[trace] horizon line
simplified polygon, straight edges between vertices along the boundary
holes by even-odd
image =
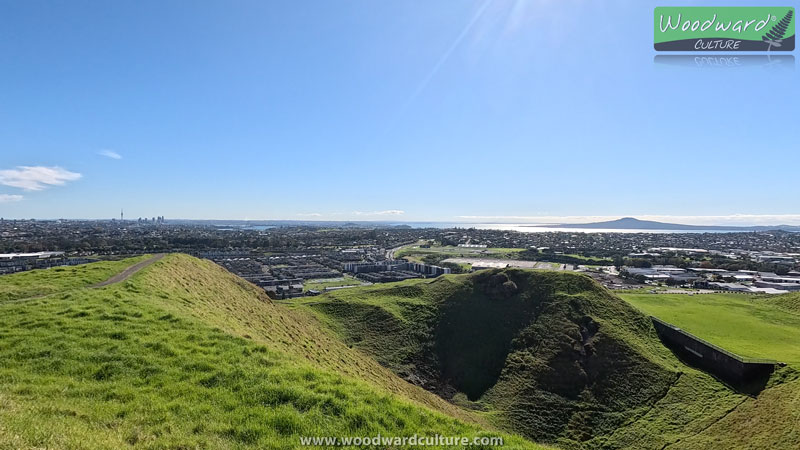
[[[387,223],[404,224],[421,223],[442,224],[455,223],[475,225],[484,224],[513,225],[576,225],[619,220],[629,218],[644,221],[651,221],[674,225],[683,225],[717,227],[743,227],[800,226],[800,214],[741,214],[706,216],[664,215],[648,215],[581,216],[454,216],[452,220],[434,219],[436,220],[394,218],[396,220],[384,219],[373,220],[355,219],[327,219],[316,217],[312,219],[294,218],[168,218],[164,216],[166,221],[268,222],[331,223]],[[120,221],[117,217],[94,218],[33,218],[12,218],[4,217],[3,220],[27,221],[25,220],[54,221],[62,220],[69,221]],[[123,220],[127,222],[136,222],[140,217]],[[140,218],[150,220],[151,216],[145,217]],[[753,222],[746,222],[749,218]]]

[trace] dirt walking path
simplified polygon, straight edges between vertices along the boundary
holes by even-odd
[[[129,278],[142,269],[159,260],[166,256],[163,254],[156,254],[150,258],[128,267],[121,272],[104,281],[88,287],[91,288],[98,288],[103,287],[127,280]],[[56,292],[52,292],[33,296],[10,300],[0,303],[0,305],[6,305],[25,302],[43,298],[58,293]]]
[[[166,256],[163,254],[157,254],[152,257],[131,266],[121,272],[102,282],[96,284],[90,287],[97,288],[102,287],[121,282],[126,280],[142,269],[159,260]]]

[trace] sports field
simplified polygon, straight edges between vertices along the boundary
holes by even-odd
[[[795,365],[800,365],[800,315],[785,308],[780,308],[766,299],[744,294],[701,294],[697,295],[677,294],[664,294],[620,293],[619,296],[643,312],[673,324],[701,338],[742,356],[773,359]]]

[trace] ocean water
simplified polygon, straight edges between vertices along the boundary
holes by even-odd
[[[707,229],[684,230],[632,229],[611,229],[552,227],[547,224],[525,223],[482,223],[460,222],[355,222],[355,224],[362,226],[386,225],[391,226],[405,226],[415,228],[454,228],[516,231],[526,233],[562,232],[571,233],[647,233],[664,234],[687,233],[723,233],[742,232],[746,230],[715,229],[711,227]],[[301,221],[283,221],[273,222],[265,221],[261,222],[255,221],[221,221],[215,224],[222,230],[266,230],[286,226],[314,225],[319,226],[341,226],[349,222]]]
[[[693,230],[665,230],[643,229],[603,229],[547,227],[548,224],[532,224],[528,223],[524,224],[492,223],[477,223],[453,222],[449,223],[439,222],[414,222],[410,223],[398,223],[392,225],[407,225],[416,228],[470,228],[492,230],[502,230],[529,233],[559,232],[576,233],[647,233],[664,234],[687,233],[723,233],[738,232],[734,230],[720,230],[711,228],[707,229]]]

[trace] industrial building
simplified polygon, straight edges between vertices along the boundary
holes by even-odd
[[[401,272],[406,271],[426,276],[435,277],[445,274],[451,273],[450,269],[432,265],[410,262],[403,260],[393,260],[370,263],[344,263],[344,271],[356,274],[361,274],[377,272]]]
[[[84,264],[92,261],[86,258],[74,258],[66,257],[64,252],[56,251],[42,251],[44,252],[22,253],[10,253],[0,254],[0,274],[6,274],[36,269],[42,269],[59,266]]]

